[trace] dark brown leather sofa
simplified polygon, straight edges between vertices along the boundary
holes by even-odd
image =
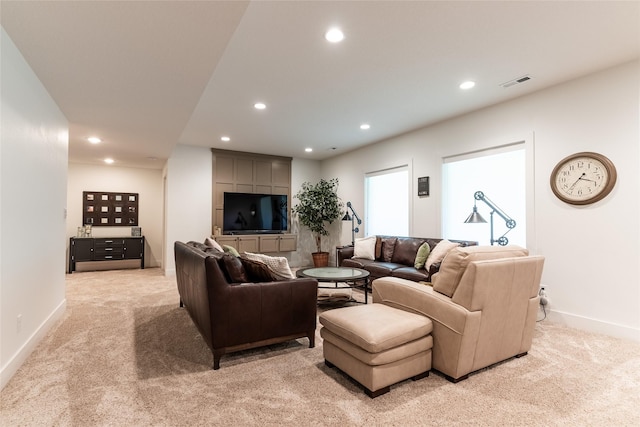
[[[439,271],[440,262],[431,265],[429,270],[415,268],[414,263],[418,249],[424,242],[428,242],[431,252],[442,239],[431,238],[385,236],[376,236],[376,247],[375,260],[353,258],[354,246],[337,247],[337,261],[339,266],[360,268],[369,271],[371,280],[383,277],[397,277],[417,282],[430,282],[432,275]],[[449,240],[463,247],[477,245],[476,241]]]
[[[181,307],[184,306],[213,354],[213,369],[219,369],[220,359],[224,354],[304,337],[309,338],[309,347],[313,348],[315,344],[316,314],[317,306],[317,281],[313,279],[296,279],[256,283],[231,283],[225,266],[224,257],[232,256],[195,242],[175,242],[174,246],[177,282]]]

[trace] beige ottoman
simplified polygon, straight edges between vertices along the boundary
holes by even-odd
[[[330,367],[336,366],[365,387],[367,394],[372,398],[388,392],[391,385],[409,378],[416,380],[428,376],[432,358],[431,351],[433,343],[431,335],[432,323],[429,318],[380,304],[369,304],[331,310],[321,313],[319,320],[323,326],[320,331],[323,341],[323,353],[326,365]]]

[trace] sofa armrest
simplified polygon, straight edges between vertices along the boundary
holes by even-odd
[[[462,334],[465,329],[466,320],[470,312],[463,307],[455,303],[448,297],[435,291],[430,286],[395,277],[383,277],[373,281],[372,289],[373,303],[380,303],[425,316],[458,334]]]
[[[211,325],[215,342],[217,337],[223,344],[219,347],[226,347],[246,343],[260,341],[275,336],[297,332],[304,332],[316,328],[317,280],[304,278],[290,280],[255,283],[231,284],[227,286],[227,296],[221,304],[216,305],[215,301],[211,301]]]
[[[343,260],[352,258],[354,253],[354,248],[351,244],[347,246],[340,246],[336,247],[337,262],[337,266],[341,266]]]

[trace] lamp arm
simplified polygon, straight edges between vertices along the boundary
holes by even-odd
[[[474,199],[482,201],[486,204],[496,213],[503,219],[505,220],[506,225],[510,230],[516,226],[516,222],[505,213],[498,207],[480,191],[477,191],[474,195]]]
[[[347,207],[351,210],[353,217],[355,217],[357,221],[357,224],[360,225],[362,224],[362,221],[352,206],[351,201],[347,202]]]

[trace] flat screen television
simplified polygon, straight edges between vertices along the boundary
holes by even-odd
[[[248,193],[224,192],[223,220],[223,234],[256,234],[263,233],[267,234],[271,233],[275,234],[285,232],[288,224],[288,202],[287,195],[260,194]]]

